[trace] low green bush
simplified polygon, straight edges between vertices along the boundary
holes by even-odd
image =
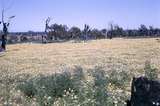
[[[158,78],[158,70],[156,68],[152,67],[150,61],[146,61],[144,71],[145,69],[145,75],[148,79],[153,80],[159,79]]]
[[[105,71],[102,67],[96,67],[93,69],[85,71],[80,67],[76,66],[73,72],[71,71],[66,71],[61,73],[55,74],[48,76],[41,75],[37,77],[28,80],[18,85],[17,88],[18,89],[22,92],[23,92],[26,97],[31,99],[35,98],[37,103],[41,106],[52,106],[50,105],[59,106],[113,106],[116,104],[123,104],[124,106],[124,102],[128,97],[127,93],[122,92],[116,92],[116,90],[117,88],[117,90],[122,89],[122,85],[124,87],[126,82],[129,82],[130,78],[128,78],[129,76],[125,71],[117,72],[118,71],[110,72],[110,73]],[[111,82],[113,86],[117,87],[112,90],[115,90],[115,91],[111,91],[108,87],[108,85],[109,87]]]

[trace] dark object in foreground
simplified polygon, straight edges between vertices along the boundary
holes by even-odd
[[[149,79],[145,77],[141,77],[139,78],[133,78],[132,84],[131,95],[131,100],[128,100],[127,102],[127,106],[160,106],[160,82],[158,81],[153,80],[149,80]]]

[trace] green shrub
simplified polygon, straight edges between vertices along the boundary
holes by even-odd
[[[71,74],[68,72],[63,72],[65,73],[50,75],[52,76],[41,76],[35,80],[36,84],[36,89],[42,89],[44,90],[46,95],[48,96],[55,97],[62,97],[63,93],[64,90],[68,90],[69,88],[73,88],[73,85],[71,81]]]
[[[128,84],[131,80],[131,75],[128,74],[131,74],[125,71],[117,72],[119,71],[112,71],[109,76],[111,76],[109,78],[109,82],[113,85],[118,88],[124,89],[126,85],[127,82]]]
[[[29,80],[25,82],[18,85],[17,88],[21,90],[25,95],[26,97],[31,98],[35,96],[37,92],[37,90],[34,85],[34,81],[33,80]]]
[[[25,97],[36,98],[36,102],[41,106],[49,106],[53,105],[58,106],[87,106],[114,106],[114,102],[118,100],[118,103],[125,104],[122,102],[127,97],[125,93],[123,92],[114,93],[114,91],[110,91],[109,92],[108,87],[111,82],[113,86],[114,84],[118,89],[122,88],[121,85],[122,87],[127,80],[128,82],[128,74],[122,71],[119,73],[115,71],[110,73],[106,73],[106,71],[101,67],[95,67],[95,68],[88,71],[84,71],[81,67],[75,67],[73,73],[67,71],[57,74],[55,74],[48,76],[41,75],[37,77],[30,79],[23,83],[18,85],[18,89],[19,89],[27,96]],[[121,81],[125,81],[122,84]],[[115,77],[120,77],[121,78],[117,78]]]
[[[156,80],[158,77],[158,70],[157,69],[152,67],[150,61],[146,61],[144,71],[145,69],[145,75],[148,79],[152,80]]]

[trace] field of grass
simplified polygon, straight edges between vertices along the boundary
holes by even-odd
[[[3,54],[0,54],[0,67],[2,68],[6,68],[13,74],[19,74],[24,73],[35,74],[44,73],[42,74],[52,73],[60,71],[62,67],[72,68],[76,65],[80,66],[84,68],[92,68],[99,65],[104,67],[107,68],[111,65],[116,64],[124,64],[128,68],[132,70],[133,69],[143,69],[145,61],[150,61],[154,66],[160,70],[160,44],[157,39],[152,38],[148,39],[122,39],[104,40],[90,41],[83,43],[76,43],[68,42],[64,43],[44,44],[21,44],[9,45],[7,48],[7,52]]]
[[[27,75],[32,76],[32,78],[41,74],[47,76],[53,75],[55,73],[60,73],[66,70],[74,71],[75,67],[79,66],[85,70],[91,70],[96,68],[94,67],[101,67],[96,69],[97,71],[102,69],[107,73],[111,75],[109,79],[119,86],[123,82],[117,78],[121,83],[115,83],[114,79],[115,75],[110,71],[114,71],[118,75],[122,71],[127,73],[123,80],[127,76],[131,78],[134,76],[144,75],[144,69],[146,61],[150,61],[152,66],[156,68],[160,71],[160,40],[155,38],[133,39],[122,39],[118,38],[111,40],[96,40],[83,42],[75,43],[73,41],[61,43],[43,44],[22,44],[8,45],[5,53],[0,53],[0,70],[1,76],[0,81],[3,82],[3,78],[11,79],[17,76],[22,75]],[[130,83],[129,81],[124,89],[130,91]],[[9,80],[8,83],[6,80],[5,84],[13,82]],[[0,92],[0,95],[3,95],[3,92]],[[0,98],[0,102],[5,100],[1,100],[3,98]],[[6,94],[5,98],[9,97]],[[86,75],[88,77],[87,80],[91,78]],[[12,90],[16,93],[18,91]],[[112,86],[111,89],[115,87]],[[59,104],[55,106],[60,106]],[[14,83],[11,85],[14,86]],[[4,86],[7,88],[9,87]],[[128,75],[131,74],[131,76]],[[106,86],[101,86],[104,87]],[[109,91],[110,87],[108,90]]]

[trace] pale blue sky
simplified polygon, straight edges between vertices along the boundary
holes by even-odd
[[[45,19],[49,16],[53,19],[51,23],[66,24],[70,27],[73,26],[77,26],[81,28],[83,28],[84,24],[88,24],[92,27],[99,28],[99,29],[104,28],[108,28],[108,23],[112,21],[116,24],[118,24],[123,27],[126,28],[137,28],[140,24],[144,24],[148,26],[152,25],[156,27],[160,27],[160,0],[0,0],[1,6],[0,4],[0,8],[5,5],[5,7],[9,7],[10,8],[6,13],[5,15],[9,17],[11,15],[16,15],[16,17],[12,22],[10,28],[11,31],[26,31],[30,30],[37,31],[44,31],[44,23]],[[12,6],[8,5],[12,4]]]

